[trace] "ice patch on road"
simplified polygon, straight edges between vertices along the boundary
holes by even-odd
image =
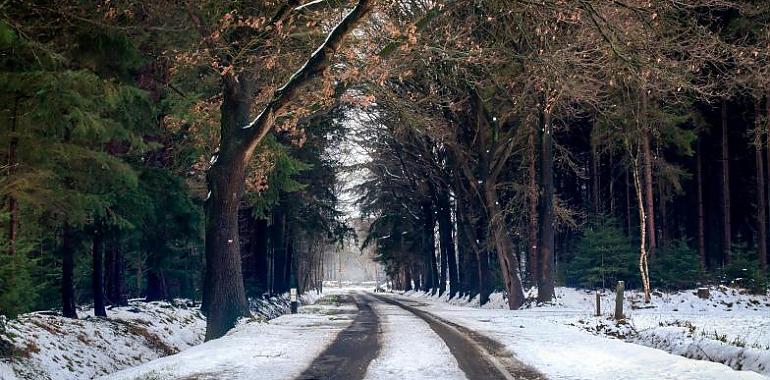
[[[454,380],[465,380],[466,376],[460,368],[456,360],[443,340],[432,330],[428,324],[413,314],[397,306],[380,303],[371,303],[379,317],[383,331],[380,353],[371,363],[365,376],[365,380],[388,380],[392,379],[429,380],[437,379]]]

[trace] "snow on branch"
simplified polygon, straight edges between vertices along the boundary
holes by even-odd
[[[295,72],[284,85],[275,91],[272,98],[259,115],[248,124],[242,127],[248,133],[246,138],[250,149],[255,148],[260,141],[265,137],[272,127],[270,120],[273,113],[291,101],[295,92],[318,73],[322,71],[328,63],[330,56],[339,46],[344,38],[353,28],[371,9],[371,0],[359,0],[355,7],[334,27],[325,40],[311,55],[304,65]]]

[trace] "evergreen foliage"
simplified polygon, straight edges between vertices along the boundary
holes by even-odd
[[[696,287],[698,283],[704,280],[705,275],[700,265],[696,250],[690,247],[687,240],[684,237],[671,242],[666,246],[659,250],[659,253],[652,262],[650,268],[650,274],[652,283],[657,287],[664,289],[678,290]]]
[[[627,287],[634,287],[639,285],[638,262],[638,250],[626,236],[616,221],[610,218],[601,218],[586,228],[576,245],[574,258],[566,265],[565,274],[568,284],[589,288],[601,287],[602,288],[611,287],[618,281],[625,281]]]

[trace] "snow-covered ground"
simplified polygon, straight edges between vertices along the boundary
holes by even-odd
[[[479,309],[477,300],[441,298],[418,292],[387,295],[440,318],[480,333],[499,342],[519,360],[543,373],[548,379],[721,379],[767,379],[759,373],[767,374],[770,307],[767,297],[750,296],[730,289],[711,289],[712,299],[700,300],[691,292],[657,293],[650,308],[641,304],[638,292],[626,292],[628,323],[619,325],[609,317],[615,296],[609,292],[602,295],[603,316],[593,316],[595,293],[559,287],[557,304],[551,305],[529,305],[523,310],[507,311],[504,296],[495,293],[490,303]],[[12,362],[0,361],[0,379],[84,379],[98,377],[122,380],[195,378],[200,379],[291,379],[301,374],[355,318],[357,307],[339,295],[367,288],[349,289],[327,288],[322,298],[313,304],[320,295],[306,295],[299,313],[266,320],[283,311],[287,304],[283,299],[260,301],[264,316],[245,320],[223,338],[200,344],[205,323],[197,308],[159,303],[134,303],[131,307],[111,309],[109,320],[90,318],[70,320],[42,313],[27,314],[9,324],[16,343],[17,356]],[[371,302],[371,306],[379,317],[380,333],[380,350],[367,369],[365,379],[466,379],[449,348],[427,323],[409,311],[385,302]],[[693,360],[695,350],[709,360]]]
[[[640,294],[635,291],[626,291],[625,313],[628,317],[628,323],[619,325],[610,317],[614,306],[614,292],[602,292],[602,316],[594,317],[595,303],[595,292],[568,288],[558,288],[556,305],[529,305],[527,309],[515,311],[501,311],[508,307],[502,294],[493,294],[490,301],[480,310],[463,314],[484,321],[480,326],[517,324],[524,327],[515,333],[520,334],[529,329],[531,323],[545,324],[536,328],[550,330],[556,329],[567,336],[571,336],[568,330],[580,329],[601,337],[605,340],[618,338],[630,342],[659,349],[689,358],[700,359],[725,364],[737,370],[748,370],[770,376],[770,298],[766,296],[753,296],[728,288],[711,288],[711,299],[705,300],[697,298],[694,291],[663,293],[656,292],[650,305],[644,305]],[[421,292],[406,292],[407,297],[429,302],[432,307],[466,306],[478,309],[478,300],[458,299],[448,300],[448,294],[441,297],[428,295]],[[708,369],[708,363],[696,362],[695,373],[713,373]],[[542,357],[529,364],[548,366],[548,357]],[[520,343],[510,348],[518,353],[526,350]],[[616,340],[606,343],[606,347],[613,347],[620,342]],[[549,332],[548,337],[559,338]],[[566,374],[556,371],[559,377]],[[598,341],[592,344],[603,344]]]
[[[12,360],[0,359],[0,379],[7,380],[18,379],[88,379],[178,352],[202,342],[205,329],[205,321],[198,308],[179,302],[173,305],[167,302],[146,302],[132,301],[129,306],[112,308],[107,311],[109,319],[93,318],[91,310],[79,310],[81,319],[68,319],[55,314],[40,312],[24,314],[14,320],[8,321],[3,339],[13,341],[14,351]]]
[[[315,357],[319,355],[327,345],[331,343],[339,332],[350,324],[356,312],[355,305],[339,305],[332,302],[320,301],[318,304],[300,307],[300,313],[284,315],[265,323],[256,320],[244,321],[224,337],[204,343],[177,354],[156,360],[103,377],[103,379],[128,380],[150,379],[160,380],[186,378],[205,379],[290,379],[299,375]]]
[[[0,357],[0,380],[33,379],[67,380],[74,379],[88,379],[108,374],[180,352],[203,342],[206,322],[198,307],[185,300],[176,300],[172,303],[164,302],[144,302],[140,300],[131,300],[128,306],[107,309],[108,319],[95,318],[91,309],[79,310],[80,319],[76,320],[61,317],[58,313],[38,312],[25,314],[6,322],[6,333],[0,332],[0,344],[6,342],[13,345],[10,357]],[[285,297],[250,300],[254,321],[267,321],[288,312],[289,300]],[[311,292],[302,296],[301,302],[309,304],[321,296]]]

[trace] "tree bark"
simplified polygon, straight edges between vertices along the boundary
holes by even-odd
[[[119,236],[114,236],[111,240],[106,249],[106,261],[105,266],[107,275],[106,288],[106,296],[111,305],[116,306],[123,306],[127,305],[123,275],[124,273],[124,259],[120,244]]]
[[[668,217],[667,206],[666,191],[662,183],[659,181],[657,184],[659,199],[658,197],[659,209],[660,231],[659,241],[658,242],[659,246],[666,247],[670,237],[669,234],[669,222]]]
[[[723,264],[729,265],[731,257],[731,247],[732,243],[731,238],[732,235],[731,228],[730,181],[729,176],[729,147],[727,117],[727,102],[724,98],[721,103],[721,153],[720,157],[721,167],[721,191],[720,195],[722,216],[722,242]]]
[[[524,300],[524,296],[522,287],[518,272],[519,265],[514,252],[514,245],[508,233],[504,216],[501,211],[497,195],[497,191],[494,182],[485,183],[484,190],[487,207],[489,213],[491,234],[494,240],[499,264],[508,296],[508,305],[511,310],[517,309],[523,305]]]
[[[426,262],[426,266],[428,273],[427,286],[433,294],[439,289],[439,276],[435,253],[435,239],[434,230],[435,222],[433,210],[431,202],[427,201],[422,202],[423,226],[423,243],[424,255]]]
[[[764,174],[762,144],[762,135],[761,114],[760,97],[755,97],[755,119],[754,142],[756,169],[756,193],[757,211],[756,218],[757,240],[757,253],[760,266],[763,271],[767,271],[767,252],[766,229],[766,224],[764,184]]]
[[[765,95],[765,105],[766,109],[765,116],[766,125],[765,126],[766,140],[767,164],[768,177],[766,181],[767,191],[766,206],[770,208],[770,88],[768,88]],[[764,260],[766,264],[768,261],[768,257],[766,253]],[[766,236],[769,232],[766,230]],[[766,213],[766,215],[770,215],[770,214]],[[766,224],[766,228],[769,226]]]
[[[701,140],[699,137],[696,143],[696,176],[697,198],[697,207],[698,231],[697,235],[698,243],[698,250],[701,268],[705,270],[707,265],[705,246],[705,215],[703,193],[702,164],[702,159]]]
[[[476,252],[478,264],[479,292],[480,305],[483,305],[487,303],[491,294],[492,288],[492,275],[489,264],[490,256],[486,231],[489,224],[488,218],[480,217],[475,226],[475,237],[482,241],[476,243]]]
[[[538,242],[538,195],[537,172],[536,164],[537,158],[537,132],[535,123],[530,123],[527,142],[528,148],[528,204],[529,208],[528,229],[528,254],[529,252],[528,261],[530,286],[536,285],[539,271],[538,256],[539,251]]]
[[[74,280],[74,265],[75,241],[74,232],[70,226],[65,224],[63,230],[61,241],[62,265],[61,292],[62,312],[64,317],[76,319],[78,318],[75,301]]]
[[[635,156],[633,159],[633,176],[638,202],[638,208],[640,223],[640,253],[639,266],[644,295],[644,302],[649,304],[651,296],[651,291],[648,267],[648,253],[646,247],[647,222],[645,223],[646,216],[643,201],[643,190],[639,175],[638,160]]]
[[[103,250],[104,242],[104,236],[102,231],[97,229],[92,235],[92,293],[94,304],[94,315],[98,317],[106,317],[105,301],[104,294]]]
[[[625,172],[625,190],[626,212],[625,214],[626,218],[626,232],[628,237],[630,238],[632,230],[631,217],[632,212],[631,199],[630,185],[628,169],[626,167]]]
[[[643,170],[644,180],[643,184],[644,188],[643,194],[645,195],[647,232],[649,237],[649,257],[653,258],[657,247],[655,217],[654,209],[653,164],[651,148],[651,131],[647,115],[648,103],[648,97],[646,89],[642,88],[641,95],[641,104],[640,111],[642,139]]]
[[[599,170],[600,166],[600,158],[597,149],[596,143],[594,138],[591,138],[590,146],[591,154],[591,201],[594,214],[597,215],[601,212],[600,195],[600,174]]]
[[[8,162],[7,160],[8,170],[7,172],[9,177],[13,175],[17,165],[17,151],[19,140],[17,134],[16,136],[18,119],[17,118],[18,113],[19,95],[14,97],[14,104],[12,112],[11,131],[8,154]],[[18,224],[18,204],[16,198],[12,195],[8,195],[8,211],[9,215],[8,234],[8,254],[11,258],[16,255],[17,246]],[[15,274],[11,273],[12,277]]]
[[[410,291],[413,289],[412,286],[412,274],[409,266],[408,265],[404,265],[402,271],[403,269],[404,277],[404,290],[406,291]]]
[[[451,207],[448,194],[448,189],[444,189],[436,194],[437,206],[437,218],[439,227],[439,231],[441,250],[443,259],[441,260],[446,264],[448,275],[444,278],[448,277],[450,286],[450,299],[455,297],[460,286],[458,278],[458,272],[451,216]]]
[[[157,253],[151,253],[148,257],[146,280],[145,301],[152,301],[169,300],[169,295],[164,270]]]
[[[541,190],[542,202],[540,202],[541,211],[540,220],[540,245],[538,287],[538,302],[550,302],[554,297],[554,224],[553,205],[554,201],[553,154],[553,129],[550,110],[546,104],[543,111],[542,119],[541,152]]]
[[[247,78],[237,79],[225,76],[223,99],[221,110],[222,135],[219,154],[207,174],[209,197],[206,203],[206,225],[205,229],[206,255],[206,269],[202,309],[207,313],[207,325],[206,340],[214,339],[222,336],[233,327],[239,318],[248,315],[248,309],[242,273],[238,231],[238,209],[244,189],[245,168],[250,155],[242,146],[239,140],[225,137],[248,123],[253,96],[253,83]]]

